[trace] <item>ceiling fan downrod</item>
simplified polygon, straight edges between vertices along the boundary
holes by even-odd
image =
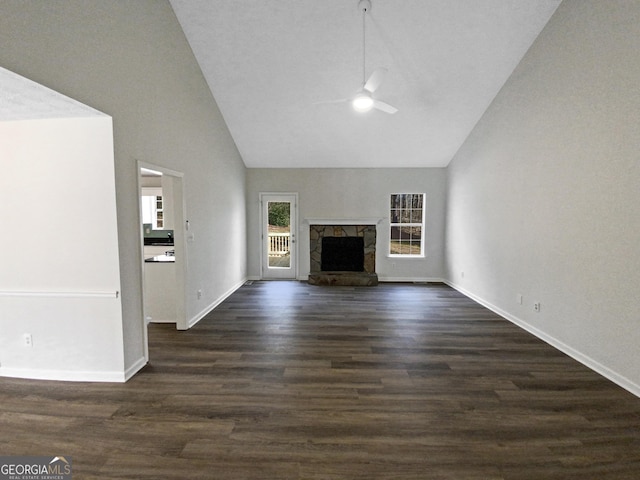
[[[363,86],[366,81],[366,15],[371,9],[371,4],[370,0],[360,0],[358,4],[358,8],[362,13],[362,29],[363,37],[362,35],[363,50],[363,63],[362,70]]]

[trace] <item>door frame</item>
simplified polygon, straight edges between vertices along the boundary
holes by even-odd
[[[137,165],[138,195],[138,210],[139,240],[141,260],[141,285],[142,317],[144,344],[144,353],[146,361],[149,362],[148,341],[148,325],[144,300],[145,283],[144,276],[144,234],[142,220],[142,182],[141,167],[160,172],[164,175],[171,178],[173,185],[174,245],[176,264],[176,329],[183,330],[189,329],[186,308],[186,287],[187,269],[186,246],[186,210],[184,186],[184,174],[161,166],[138,160]]]
[[[259,194],[260,222],[260,263],[261,279],[266,280],[289,279],[297,279],[299,266],[298,257],[298,192],[262,192]],[[291,239],[290,243],[291,259],[290,276],[277,275],[273,276],[269,275],[269,269],[267,265],[268,260],[266,252],[265,233],[268,220],[265,216],[266,210],[266,202],[290,202],[292,206],[290,231],[291,233]]]

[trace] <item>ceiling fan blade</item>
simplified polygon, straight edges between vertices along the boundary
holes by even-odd
[[[395,114],[398,110],[397,108],[390,105],[384,102],[374,99],[373,103],[373,107],[379,110],[389,114]]]
[[[313,105],[333,104],[350,102],[351,100],[352,99],[344,98],[346,99],[342,99],[325,101],[314,102]]]
[[[380,67],[373,72],[367,80],[364,85],[364,89],[372,93],[379,87],[383,80],[385,75],[387,72],[387,68]]]

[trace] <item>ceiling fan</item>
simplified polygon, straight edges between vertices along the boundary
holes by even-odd
[[[383,112],[390,114],[396,113],[398,109],[387,103],[381,101],[373,97],[373,94],[381,84],[387,71],[386,68],[381,67],[373,71],[367,80],[366,75],[366,15],[371,9],[371,4],[370,0],[359,0],[358,9],[362,12],[363,30],[363,63],[362,67],[363,75],[363,80],[361,89],[352,98],[320,103],[336,103],[351,102],[353,109],[359,112],[367,112],[374,108]]]

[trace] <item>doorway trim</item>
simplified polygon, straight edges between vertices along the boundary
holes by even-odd
[[[181,330],[189,329],[186,310],[186,287],[187,269],[186,246],[186,211],[184,187],[184,173],[146,162],[137,160],[138,202],[138,213],[139,235],[138,241],[140,248],[141,268],[141,281],[142,321],[144,341],[144,352],[146,361],[149,362],[148,343],[148,324],[145,309],[144,294],[145,290],[144,267],[144,231],[142,221],[142,180],[141,169],[143,168],[157,171],[172,179],[173,194],[174,232],[174,245],[176,264],[176,329]]]
[[[298,235],[298,192],[262,192],[259,194],[260,222],[260,263],[261,279],[267,280],[288,279],[297,279],[299,266],[298,257],[298,244],[296,240]],[[292,264],[290,269],[290,275],[286,276],[269,276],[267,267],[265,268],[266,263],[265,232],[268,220],[265,216],[265,203],[270,201],[275,202],[279,201],[290,202],[293,208],[293,212],[291,215],[291,226],[290,224],[291,240],[290,247]]]

